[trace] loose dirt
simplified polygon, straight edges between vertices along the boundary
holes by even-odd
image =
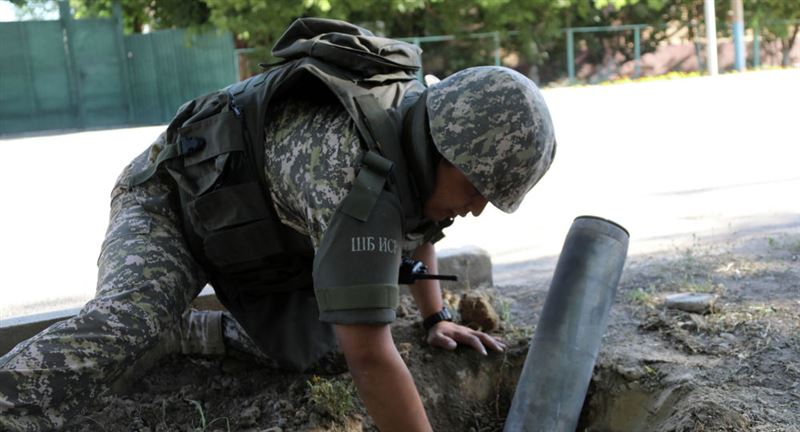
[[[588,392],[578,431],[630,431],[667,432],[700,431],[800,431],[800,232],[768,236],[729,238],[719,241],[700,241],[688,248],[628,259]],[[376,430],[355,393],[342,355],[331,355],[307,374],[291,374],[237,359],[174,357],[163,360],[123,395],[102,397],[79,420],[73,431],[340,431],[344,432]],[[436,431],[480,432],[501,430],[550,281],[539,273],[518,273],[513,282],[481,293],[490,296],[501,322],[495,333],[509,344],[507,352],[484,357],[466,348],[448,352],[427,347],[416,310],[409,297],[403,297],[393,332],[398,349],[413,375]],[[717,296],[712,312],[701,315],[663,307],[664,296],[681,292],[704,292]],[[460,298],[462,293],[451,293],[448,298]]]

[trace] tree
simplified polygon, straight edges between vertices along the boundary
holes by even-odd
[[[9,0],[16,8],[16,18],[22,20],[41,20],[58,18],[59,10],[57,2],[50,0]]]
[[[123,14],[125,31],[133,33],[139,33],[147,26],[152,29],[160,29],[178,27],[191,27],[196,28],[208,25],[209,10],[205,2],[196,0],[187,1],[179,0],[119,0]],[[76,18],[97,17],[108,16],[112,14],[114,0],[69,0],[70,6],[73,10]]]
[[[253,57],[260,62],[277,60],[269,57],[269,49],[293,20],[299,17],[315,16],[346,20],[369,28],[381,35],[396,37],[456,35],[457,41],[424,44],[426,69],[444,75],[466,66],[489,63],[493,58],[494,40],[469,38],[469,34],[498,31],[503,42],[502,56],[519,58],[518,69],[526,73],[532,71],[544,81],[561,78],[566,68],[566,44],[564,27],[605,26],[636,23],[650,26],[642,39],[641,54],[656,50],[660,42],[680,31],[687,31],[689,40],[702,39],[697,33],[704,21],[702,0],[326,0],[118,0],[122,7],[127,32],[139,32],[147,26],[152,29],[179,27],[201,30],[212,28],[229,31],[236,36],[237,46],[251,48]],[[746,0],[745,13],[750,22],[761,22],[766,41],[780,41],[784,53],[783,62],[788,63],[788,53],[795,44],[798,27],[780,20],[800,18],[800,2],[780,0]],[[616,33],[596,33],[582,38],[581,44],[585,47],[579,59],[583,64],[598,65],[634,59],[633,33]],[[68,0],[77,17],[108,16],[112,14],[112,0]],[[730,31],[727,21],[731,0],[717,0],[717,28],[723,32]],[[12,0],[19,5],[43,4],[46,0]]]
[[[522,28],[521,35],[516,37],[514,49],[529,48],[536,34],[536,40],[551,39],[560,33],[560,16],[553,12],[560,7],[549,0],[387,0],[381,1],[357,0],[305,0],[296,2],[261,0],[206,0],[211,13],[210,20],[216,27],[232,31],[250,47],[259,48],[258,55],[266,57],[266,48],[271,46],[290,22],[298,17],[313,16],[347,20],[367,27],[382,35],[393,37],[403,37],[451,34],[461,36],[476,32],[499,31],[504,33]],[[491,45],[462,39],[457,42],[437,45],[425,44],[427,62],[437,64],[434,58],[442,58],[447,50],[447,61],[437,72],[445,74],[470,64],[476,64],[476,58],[491,58]],[[539,48],[537,52],[547,52]]]
[[[797,41],[800,30],[800,2],[780,0],[745,0],[744,6],[745,10],[745,17],[754,27],[758,27],[761,34],[768,43],[780,42],[781,56],[781,64],[786,67],[791,63],[790,54]]]

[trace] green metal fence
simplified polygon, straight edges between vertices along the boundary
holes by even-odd
[[[164,122],[170,119],[181,104],[194,97],[222,87],[238,80],[236,66],[236,55],[231,36],[211,34],[197,35],[189,35],[180,30],[166,30],[153,33],[132,35],[125,38],[130,77],[129,84],[131,91],[134,116],[134,122],[140,124],[151,124]]]
[[[565,29],[567,40],[567,64],[568,76],[570,83],[574,83],[576,79],[575,64],[575,33],[600,33],[607,32],[611,33],[622,32],[632,32],[633,36],[634,60],[634,77],[638,78],[641,74],[641,37],[642,29],[649,26],[637,24],[631,25],[605,26],[569,28]]]
[[[460,49],[473,53],[480,53],[480,64],[488,64],[501,65],[500,53],[501,49],[501,37],[499,32],[470,33],[460,41],[453,35],[418,36],[398,39],[411,43],[419,47],[425,46],[425,53],[422,57],[423,67],[418,73],[418,78],[422,80],[424,73],[430,73],[441,76],[445,76],[462,68],[475,65],[470,63],[470,58],[465,59],[452,52]],[[461,60],[462,63],[466,60],[467,64],[461,64],[455,60]]]
[[[76,122],[73,108],[75,104],[71,81],[65,71],[69,70],[69,63],[62,41],[62,28],[59,22],[31,22],[29,23],[0,23],[0,40],[4,41],[3,48],[0,52],[0,133],[33,130],[39,129],[38,125],[48,125],[48,128],[68,128]]]
[[[706,41],[699,25],[693,25],[681,38],[654,37],[657,32],[667,33],[669,26],[631,25],[583,27],[563,29],[566,36],[566,62],[569,84],[579,81],[593,83],[612,78],[626,77],[637,78],[643,75],[657,75],[673,71],[703,71],[705,67],[705,53]],[[778,66],[790,66],[798,54],[797,42],[791,50],[787,45],[792,45],[789,35],[800,36],[793,32],[793,26],[800,26],[800,20],[782,20],[761,24],[754,22],[746,29],[737,29],[744,41],[741,58],[737,60],[732,38],[720,30],[717,48],[721,60],[720,69],[737,69],[736,61],[740,61],[744,67],[745,58],[754,69],[765,65]],[[650,44],[651,62],[643,64],[642,51]],[[598,66],[598,54],[611,53],[605,56],[608,64]],[[771,36],[768,49],[765,53],[762,39],[766,36]],[[785,40],[781,40],[775,33],[786,32]],[[582,75],[575,69],[583,65],[585,70]],[[680,28],[676,27],[669,30],[675,34]],[[689,45],[694,47],[694,53],[688,50]]]
[[[0,37],[3,47],[0,51],[0,134],[63,129],[79,129],[129,125],[159,124],[168,121],[180,104],[193,97],[219,88],[238,80],[235,50],[232,37],[229,33],[189,34],[182,30],[166,30],[145,34],[123,36],[119,10],[109,19],[72,20],[63,1],[62,18],[57,21],[39,21],[0,23]]]
[[[475,33],[471,34],[405,37],[400,39],[422,47],[424,51],[422,62],[424,72],[442,77],[466,67],[491,64],[508,66],[526,75],[539,84],[556,83],[566,84],[585,83],[589,84],[667,74],[672,72],[687,73],[705,70],[705,40],[701,22],[682,27],[674,24],[649,25],[639,24],[563,28],[562,37],[537,40],[535,33],[531,40],[526,40],[516,31]],[[760,24],[753,22],[744,33],[746,57],[752,67],[790,65],[795,64],[800,56],[800,33],[797,40],[789,50],[794,27],[800,25],[799,20],[782,20]],[[718,41],[720,68],[727,70],[736,68],[734,46],[726,30],[720,30]],[[784,34],[783,41],[777,34]]]

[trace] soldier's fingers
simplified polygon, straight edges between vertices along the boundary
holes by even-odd
[[[495,351],[501,352],[505,350],[506,346],[501,342],[495,338],[485,333],[481,332],[476,332],[476,334],[480,339],[484,346],[486,346]]]
[[[487,355],[487,352],[480,338],[472,334],[465,332],[458,332],[452,336],[457,342],[465,344],[470,346],[483,355]]]
[[[443,348],[449,350],[454,350],[457,346],[457,342],[451,338],[441,333],[437,332],[432,332],[429,336],[428,341],[429,345],[438,347]]]

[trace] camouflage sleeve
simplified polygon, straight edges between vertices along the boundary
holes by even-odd
[[[367,221],[362,222],[344,213],[340,207],[333,216],[315,256],[313,272],[314,288],[320,311],[320,320],[337,324],[387,324],[394,321],[398,298],[398,277],[403,241],[402,211],[398,198],[384,190],[378,199]]]

